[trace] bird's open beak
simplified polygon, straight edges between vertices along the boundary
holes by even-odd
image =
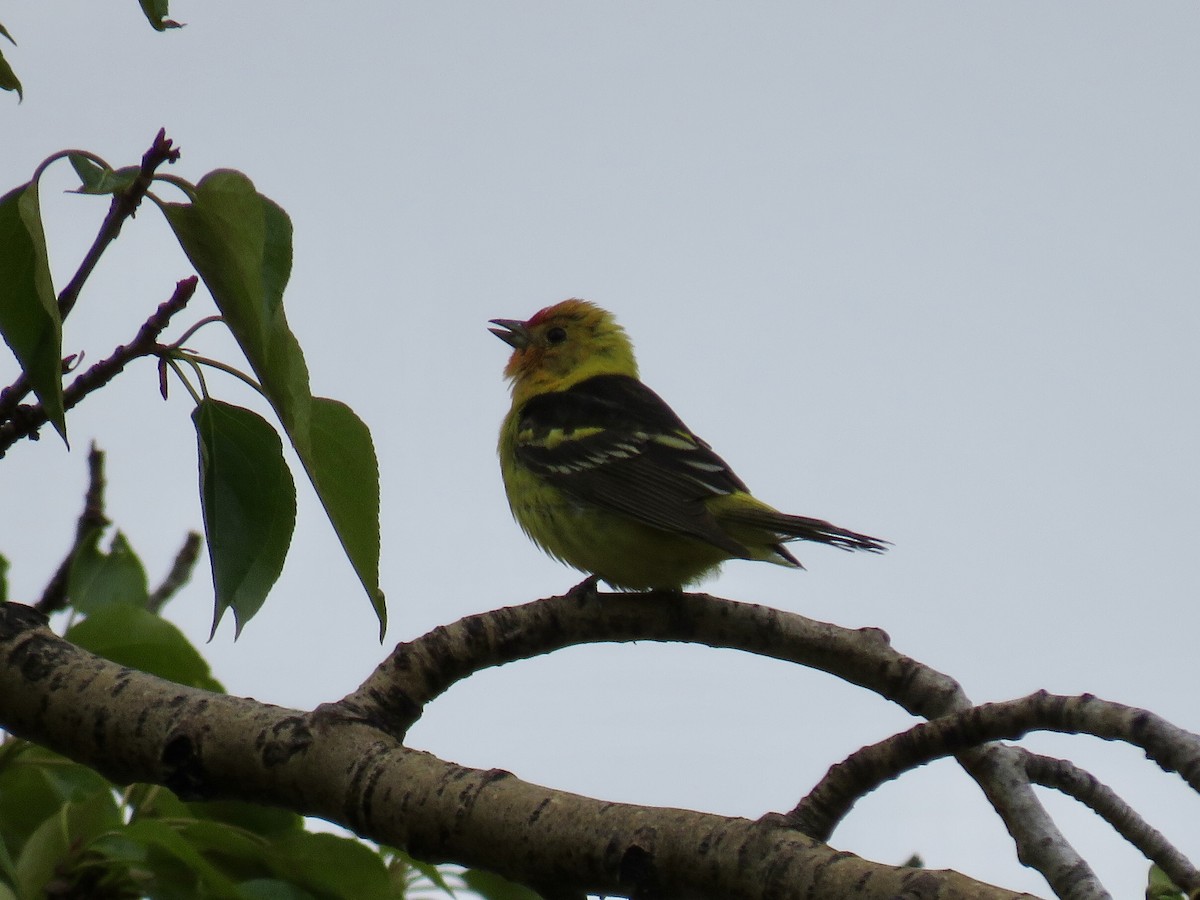
[[[499,328],[490,328],[489,331],[517,350],[525,349],[531,342],[531,335],[524,321],[509,319],[492,319],[489,324],[500,326]]]

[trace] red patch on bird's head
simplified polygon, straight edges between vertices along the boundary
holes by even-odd
[[[531,338],[530,344],[512,352],[504,373],[511,379],[519,378],[525,373],[540,369],[550,349],[543,336],[547,330],[555,325],[567,326],[571,323],[588,322],[597,322],[608,315],[601,308],[586,300],[572,298],[544,307],[523,323]]]
[[[589,301],[573,298],[543,308],[518,326],[523,339],[515,344],[504,374],[515,383],[524,384],[529,391],[561,389],[590,374],[616,373],[636,375],[636,366],[627,337],[610,313]]]
[[[545,307],[533,315],[525,324],[531,328],[558,317],[573,318],[582,318],[588,316],[596,316],[600,311],[596,305],[588,301],[573,298]]]

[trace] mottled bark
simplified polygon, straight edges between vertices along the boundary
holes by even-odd
[[[468,769],[404,746],[360,704],[329,704],[309,713],[183,687],[94,657],[51,633],[34,610],[11,604],[0,609],[0,723],[6,729],[92,766],[116,782],[143,781],[166,785],[187,798],[238,798],[279,806],[344,824],[363,836],[406,849],[423,858],[487,868],[539,888],[547,898],[581,897],[585,891],[638,898],[749,898],[833,897],[1012,898],[1021,896],[953,873],[886,866],[838,851],[772,819],[758,822],[680,810],[613,804],[529,784],[504,771]]]

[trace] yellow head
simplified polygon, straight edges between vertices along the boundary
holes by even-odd
[[[620,374],[636,378],[638,373],[631,342],[612,314],[588,301],[570,299],[542,309],[528,320],[493,319],[491,323],[501,327],[488,329],[514,348],[504,372],[511,382],[515,401],[522,401],[530,396],[547,391],[564,390],[589,377],[604,374]]]

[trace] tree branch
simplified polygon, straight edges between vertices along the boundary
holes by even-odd
[[[0,726],[95,768],[117,782],[144,781],[166,785],[186,798],[236,798],[283,807],[346,825],[362,836],[411,851],[420,858],[488,868],[520,882],[544,886],[565,897],[584,892],[643,898],[758,900],[829,896],[852,898],[930,897],[987,900],[1024,897],[953,873],[885,866],[834,850],[789,828],[693,812],[607,803],[529,784],[506,772],[467,769],[405,747],[388,734],[354,716],[311,714],[180,686],[97,658],[53,635],[31,607],[0,605]]]
[[[347,700],[399,739],[420,716],[425,705],[459,681],[484,669],[590,642],[679,641],[740,650],[821,670],[874,691],[916,715],[930,717],[971,705],[956,681],[892,649],[887,634],[877,628],[847,629],[769,607],[726,600],[705,594],[658,593],[653,595],[612,593],[581,600],[570,594],[473,615],[400,645]]]
[[[916,715],[930,719],[971,708],[969,699],[954,679],[893,650],[885,632],[872,628],[850,630],[768,607],[734,602],[702,594],[570,594],[471,616],[400,645],[358,690],[346,698],[346,706],[400,739],[420,716],[424,705],[458,681],[482,669],[584,643],[601,641],[674,640],[740,650],[816,668],[871,690]],[[1009,749],[998,745],[965,753],[960,761],[977,782],[1008,828],[1022,862],[1042,873],[1059,896],[1082,900],[1108,897],[1091,869],[1060,832],[1031,789],[1023,765]]]
[[[32,391],[32,386],[27,374],[23,370],[10,385],[0,391],[0,423],[6,423],[13,417],[14,413],[23,409],[19,403]],[[70,373],[82,357],[73,354],[61,360],[61,373],[65,375]]]
[[[1110,896],[1091,868],[1061,832],[1032,789],[1016,748],[996,743],[963,752],[957,759],[979,785],[1013,839],[1019,861],[1043,875],[1058,897],[1064,900],[1110,900]]]
[[[156,170],[164,163],[174,164],[180,157],[180,152],[165,135],[165,129],[160,129],[151,146],[143,156],[139,174],[125,190],[114,193],[110,207],[96,237],[76,272],[57,298],[60,320],[64,320],[72,310],[85,283],[109,244],[117,238],[126,219],[133,217],[153,182]],[[31,384],[23,372],[13,383],[0,392],[0,423],[7,423],[12,416],[27,408],[18,406],[31,389]],[[0,457],[12,442],[0,445]]]
[[[992,741],[1019,738],[1034,730],[1074,734],[1085,733],[1108,740],[1121,740],[1139,747],[1165,771],[1178,773],[1195,790],[1200,791],[1200,736],[1182,730],[1148,711],[1100,699],[1087,694],[1072,698],[1040,691],[1017,700],[986,704],[922,724],[857,751],[831,768],[823,780],[786,816],[807,834],[824,840],[859,798],[906,771]]]
[[[1200,873],[1193,866],[1188,858],[1146,821],[1109,787],[1084,770],[1067,760],[1053,758],[1031,753],[1022,749],[1021,753],[1030,779],[1035,783],[1058,790],[1086,805],[1111,825],[1113,829],[1163,870],[1172,881],[1190,895],[1200,889]]]
[[[143,156],[139,173],[132,183],[125,189],[114,194],[109,210],[92,245],[87,252],[78,270],[59,295],[58,302],[60,317],[65,320],[73,308],[84,284],[108,246],[117,238],[126,219],[133,217],[153,182],[156,170],[164,163],[172,164],[180,158],[180,150],[173,146],[173,141],[165,136],[165,129],[160,129],[151,146]]]
[[[77,521],[73,543],[35,606],[38,611],[47,616],[65,607],[67,602],[67,593],[71,564],[83,544],[94,531],[105,527],[110,523],[104,512],[104,492],[105,488],[104,465],[104,454],[93,443],[89,449],[88,466],[89,478],[83,508]]]
[[[198,280],[196,276],[190,276],[178,282],[171,297],[158,306],[154,314],[142,325],[134,339],[129,343],[118,347],[108,358],[94,365],[76,378],[63,394],[64,408],[70,409],[90,393],[102,387],[118,375],[130,361],[156,352],[158,337],[176,313],[183,309],[194,293]],[[17,440],[33,436],[48,419],[41,403],[17,406],[10,419],[0,424],[0,458]]]
[[[193,531],[188,533],[172,564],[170,571],[161,583],[149,596],[146,609],[151,612],[158,614],[164,605],[185,585],[189,582],[200,553],[202,538],[199,533]]]

